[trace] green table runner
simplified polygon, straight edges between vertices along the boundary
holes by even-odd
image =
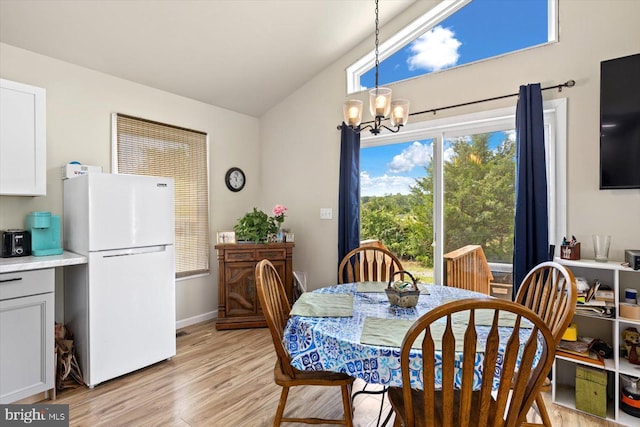
[[[361,344],[394,347],[400,347],[405,335],[415,321],[409,320],[366,317],[360,339]],[[469,318],[469,312],[454,313],[452,317],[453,323],[452,328],[456,343],[456,351],[462,351],[464,335]],[[494,310],[482,309],[475,312],[475,326],[492,326]],[[440,338],[445,329],[446,324],[444,322],[431,324],[431,329],[436,350],[441,350],[441,342]],[[498,321],[498,327],[514,327],[516,316],[511,313],[501,312]],[[521,319],[521,328],[533,328],[532,324],[527,319]],[[424,332],[414,342],[412,347],[420,349]],[[477,351],[483,351],[479,347]]]
[[[353,314],[353,295],[349,294],[341,294],[319,293],[307,292],[302,294],[298,300],[294,304],[290,313],[291,316],[320,317],[351,317]]]
[[[494,310],[484,309],[475,310],[475,324],[478,326],[490,326],[493,324]],[[499,315],[498,322],[498,327],[509,327],[513,328],[515,326],[515,322],[517,315],[509,312],[505,312],[501,311]],[[467,324],[469,319],[469,312],[460,312],[452,314],[453,323]],[[534,326],[527,319],[521,318],[520,327],[523,328],[531,328]]]
[[[401,319],[390,319],[367,317],[364,322],[363,329],[361,334],[360,343],[379,346],[396,347],[401,347],[404,337],[414,321]],[[455,347],[455,351],[462,352],[464,345],[464,334],[467,326],[463,324],[453,324],[452,327],[456,343]],[[431,325],[431,332],[433,336],[436,352],[442,350],[442,346],[441,337],[446,327],[446,323],[436,323]],[[421,348],[424,332],[422,332],[414,342],[412,348]],[[484,350],[481,348],[477,348],[478,353]]]

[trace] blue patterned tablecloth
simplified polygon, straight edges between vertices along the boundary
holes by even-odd
[[[328,293],[354,293],[353,317],[313,317],[291,316],[285,329],[285,344],[292,359],[292,365],[299,370],[318,370],[342,372],[370,383],[401,387],[400,348],[360,344],[360,337],[366,317],[415,320],[428,311],[452,300],[473,297],[488,297],[487,295],[450,287],[435,285],[427,286],[429,294],[420,296],[417,306],[413,308],[400,308],[390,305],[385,293],[356,293],[356,284],[352,283],[319,289],[313,292]],[[421,350],[415,349],[410,353],[411,371],[412,387],[422,389]],[[484,354],[479,352],[476,357],[476,388],[480,387]],[[436,361],[436,386],[441,385],[441,362]],[[494,385],[498,382],[501,364],[499,359],[494,374]],[[481,333],[488,333],[489,327],[477,326],[480,341],[484,340]],[[531,330],[522,329],[520,338],[526,340]],[[507,336],[511,334],[510,328],[499,328],[502,335]],[[461,352],[457,357],[457,364],[461,366],[462,356]],[[456,374],[456,383],[460,386],[460,378]]]

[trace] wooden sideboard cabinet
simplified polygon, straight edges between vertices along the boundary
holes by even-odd
[[[236,244],[220,244],[215,246],[218,255],[219,273],[218,318],[216,324],[216,330],[228,329],[262,327],[266,327],[266,322],[259,303],[255,283],[255,269],[258,262],[264,259],[271,261],[281,277],[289,301],[293,303],[293,281],[292,258],[294,243],[278,243],[256,244],[240,243]]]

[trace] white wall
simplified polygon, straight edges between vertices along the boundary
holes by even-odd
[[[591,234],[606,233],[612,236],[611,259],[622,261],[624,248],[640,248],[640,190],[599,191],[599,87],[600,61],[640,52],[640,27],[637,22],[640,11],[640,2],[633,0],[561,0],[559,12],[560,42],[410,80],[393,85],[394,98],[410,99],[413,112],[518,92],[518,85],[539,82],[545,87],[574,79],[578,85],[561,93],[554,91],[543,91],[544,100],[568,97],[568,186],[567,190],[568,204],[567,230],[583,243],[583,257],[593,257]],[[335,283],[337,264],[337,222],[340,134],[335,127],[341,120],[342,103],[347,100],[344,69],[373,47],[373,40],[367,40],[349,54],[333,64],[261,118],[263,203],[282,202],[290,208],[286,223],[295,233],[294,269],[307,271],[311,289]],[[405,13],[381,29],[381,40],[423,12],[429,2],[418,2]],[[438,113],[439,117],[515,105],[516,97]],[[333,207],[333,221],[319,221],[319,207]],[[433,115],[413,116],[412,121],[429,120]],[[368,102],[362,93],[358,98]]]
[[[110,113],[119,112],[204,131],[210,135],[211,275],[177,282],[177,318],[184,322],[205,317],[217,309],[217,267],[214,247],[215,231],[230,230],[241,215],[255,206],[267,211],[278,202],[290,208],[284,225],[295,232],[294,269],[307,271],[311,288],[335,283],[337,264],[337,218],[340,132],[335,127],[341,120],[342,103],[346,99],[345,68],[372,48],[374,40],[367,40],[288,97],[259,120],[86,69],[0,43],[0,77],[47,88],[47,140],[48,188],[46,197],[0,197],[0,229],[21,227],[26,214],[35,210],[48,210],[62,215],[62,184],[59,178],[59,167],[69,161],[76,160],[110,169]],[[611,258],[621,260],[624,248],[640,248],[640,229],[636,226],[640,213],[640,190],[599,191],[598,184],[599,64],[603,60],[640,52],[639,2],[634,0],[560,0],[560,43],[394,84],[394,97],[411,99],[412,112],[516,92],[520,84],[538,82],[547,87],[573,78],[578,85],[561,93],[545,91],[545,99],[568,97],[568,230],[583,242],[584,257],[592,256],[591,233],[612,234]],[[434,2],[422,0],[380,30],[382,40],[426,10]],[[239,193],[228,192],[223,181],[224,174],[230,166],[240,166],[247,174],[247,186]],[[437,117],[514,105],[515,97],[506,100],[438,113]],[[333,207],[334,219],[330,221],[318,219],[320,207]],[[61,321],[60,305],[62,274],[57,273],[58,300],[56,318]],[[411,120],[429,120],[431,114]]]
[[[217,230],[231,230],[237,218],[253,205],[260,192],[259,175],[258,120],[254,118],[76,66],[4,44],[0,44],[0,77],[45,88],[47,92],[47,195],[42,197],[16,197],[0,196],[0,229],[24,227],[24,217],[31,211],[50,211],[55,214],[63,215],[62,190],[60,166],[74,160],[86,164],[102,166],[105,172],[111,172],[111,113],[118,112],[206,132],[209,136],[210,184],[211,274],[196,278],[177,282],[177,319],[184,324],[213,314],[218,306],[216,253],[213,247]],[[246,189],[238,193],[229,192],[224,183],[225,171],[232,166],[242,167],[248,174]],[[56,321],[62,321],[62,273],[58,272],[56,282]]]

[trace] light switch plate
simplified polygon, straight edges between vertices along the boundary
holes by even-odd
[[[320,219],[329,220],[333,219],[332,218],[332,208],[320,208]]]

